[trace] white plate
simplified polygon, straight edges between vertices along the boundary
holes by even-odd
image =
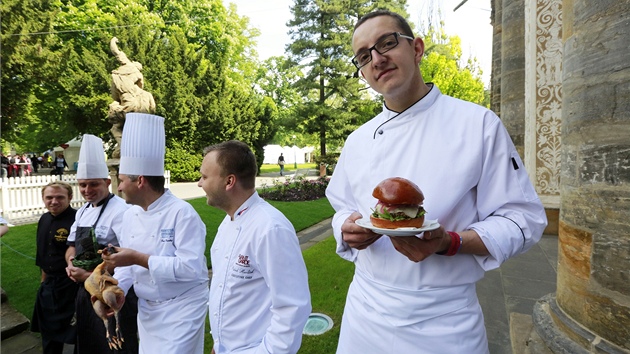
[[[422,228],[407,227],[392,229],[380,228],[376,227],[371,224],[370,219],[363,218],[355,221],[356,224],[362,227],[369,229],[378,234],[393,236],[414,236],[419,234],[425,231],[429,231],[437,229],[441,226],[440,225],[437,220],[431,220],[425,219]]]

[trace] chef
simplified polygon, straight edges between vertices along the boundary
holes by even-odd
[[[78,354],[113,353],[106,339],[104,323],[92,308],[91,296],[84,287],[83,284],[93,270],[102,260],[97,251],[109,244],[118,245],[118,238],[123,228],[122,215],[129,207],[123,199],[111,193],[109,187],[111,182],[106,163],[102,140],[94,135],[83,135],[77,170],[77,179],[80,193],[87,202],[77,211],[74,224],[72,225],[68,239],[69,248],[66,252],[67,273],[70,278],[79,284],[76,300],[77,328],[77,350]],[[125,342],[121,353],[137,353],[136,296],[131,290],[126,296],[125,303],[119,315],[120,325]],[[109,321],[112,332],[115,321]],[[111,267],[109,272],[115,271]]]
[[[138,327],[140,343],[140,353],[203,353],[204,327],[208,301],[208,270],[204,253],[205,247],[206,227],[190,204],[175,197],[169,190],[164,188],[164,165],[165,143],[164,118],[150,114],[128,113],[122,137],[118,190],[124,193],[124,198],[133,206],[124,214],[123,221],[125,226],[120,239],[121,247],[115,248],[117,253],[106,253],[102,258],[116,269],[115,278],[119,279],[119,286],[125,290],[133,285],[138,296]]]
[[[245,143],[233,140],[207,147],[201,169],[201,178],[198,184],[206,194],[207,204],[222,210],[227,214],[219,226],[216,237],[211,248],[211,258],[213,262],[213,278],[210,291],[209,316],[214,343],[213,354],[240,353],[244,354],[267,353],[296,353],[301,346],[302,333],[311,309],[307,272],[293,225],[280,211],[259,197],[255,187],[257,168],[255,155]]]
[[[436,85],[424,83],[419,67],[425,50],[422,39],[414,36],[407,21],[398,14],[379,9],[358,20],[352,39],[352,46],[355,56],[352,61],[372,88],[384,97],[383,111],[351,134],[346,141],[326,193],[336,212],[332,223],[339,256],[355,263],[355,273],[348,292],[337,350],[338,354],[367,353],[488,353],[488,346],[482,312],[476,295],[475,284],[487,271],[498,267],[508,258],[525,252],[539,240],[546,225],[545,212],[511,139],[498,117],[486,108],[442,94]],[[427,220],[437,220],[441,227],[431,231],[418,230],[410,236],[383,236],[357,224],[360,217],[368,219],[377,201],[371,194],[380,181],[390,177],[402,177],[413,181],[423,192]]]

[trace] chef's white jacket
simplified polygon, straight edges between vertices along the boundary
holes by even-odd
[[[294,228],[284,215],[254,193],[237,211],[232,221],[228,216],[222,221],[211,249],[211,258],[213,273],[210,293],[209,314],[215,352],[219,354],[236,352],[241,353],[296,353],[301,344],[302,333],[311,309],[307,273]]]
[[[116,268],[115,276],[126,293],[132,284],[139,299],[138,307],[140,350],[145,353],[198,353],[199,348],[203,352],[203,333],[204,319],[207,312],[208,286],[208,270],[204,253],[205,248],[206,226],[190,204],[175,197],[168,189],[164,194],[149,206],[147,211],[138,206],[131,207],[124,215],[123,220],[124,228],[120,237],[121,247],[130,248],[149,255],[149,269],[137,265]]]
[[[121,233],[123,227],[122,216],[131,206],[125,202],[125,200],[117,196],[113,196],[108,202],[94,230],[98,243],[102,245],[112,244],[118,247],[119,243],[117,236]],[[91,203],[85,203],[77,212],[75,221],[71,227],[70,233],[66,242],[75,242],[77,227],[92,227],[99,216],[103,205],[93,207]]]
[[[539,240],[546,225],[544,209],[529,179],[522,162],[506,130],[497,116],[486,108],[441,94],[434,85],[425,97],[400,114],[384,107],[383,112],[359,128],[348,137],[326,192],[327,197],[336,211],[332,223],[338,254],[356,265],[351,291],[361,292],[367,306],[376,312],[371,320],[384,322],[392,326],[407,326],[431,319],[464,307],[475,301],[474,283],[483,277],[484,271],[495,268],[510,257],[526,251]],[[449,231],[476,230],[490,253],[489,257],[460,254],[451,257],[434,255],[416,264],[394,249],[390,239],[384,236],[364,250],[351,249],[342,239],[340,227],[352,212],[359,211],[367,219],[378,200],[372,196],[373,188],[384,179],[398,176],[416,182],[425,195],[426,219],[435,219]]]

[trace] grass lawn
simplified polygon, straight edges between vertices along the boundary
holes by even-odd
[[[303,354],[311,354],[334,353],[337,346],[342,316],[348,289],[354,273],[354,264],[343,259],[335,253],[336,244],[332,236],[304,251],[303,254],[308,271],[313,313],[323,313],[331,317],[334,323],[333,329],[319,336],[303,336],[302,346],[298,353]]]
[[[334,353],[336,346],[346,293],[354,271],[353,264],[343,260],[335,254],[335,240],[331,237],[310,248],[303,253],[308,270],[313,309],[313,312],[325,313],[332,318],[335,324],[333,328],[322,336],[304,336],[302,347],[298,353]],[[31,317],[37,289],[39,285],[40,271],[34,264],[36,231],[37,223],[12,227],[10,232],[1,239],[0,260],[1,271],[0,284],[7,293],[11,305],[27,317]],[[298,232],[333,215],[333,210],[325,197],[319,200],[299,202],[282,202],[270,201],[270,203],[284,213]],[[207,228],[206,245],[206,256],[209,257],[209,248],[215,236],[218,226],[225,216],[224,212],[206,205],[205,198],[199,198],[188,201],[198,212]],[[211,335],[206,331],[206,354],[211,352]]]
[[[261,167],[261,174],[274,172],[279,173],[280,169],[279,165],[275,164],[263,164]],[[304,164],[299,164],[297,165],[298,169],[316,169],[317,165],[314,163],[306,163]],[[285,164],[284,168],[285,172],[295,170],[294,165],[295,164]]]

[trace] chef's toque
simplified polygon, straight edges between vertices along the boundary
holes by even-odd
[[[109,176],[108,169],[105,160],[105,155],[103,147],[103,143],[101,139],[93,135],[88,134],[84,134],[82,140],[79,156],[76,178],[79,179],[87,179],[108,178]]]
[[[164,176],[165,135],[164,124],[164,118],[159,116],[143,113],[127,113],[122,135],[119,173],[127,175],[160,176]]]

